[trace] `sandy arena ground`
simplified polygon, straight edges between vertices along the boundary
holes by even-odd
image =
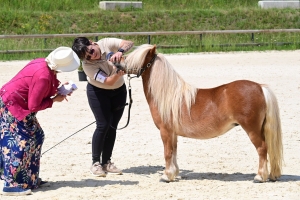
[[[113,161],[118,167],[123,169],[124,175],[109,175],[105,178],[93,177],[88,170],[91,164],[91,138],[96,124],[89,126],[71,137],[44,154],[41,159],[41,177],[51,183],[50,187],[38,189],[31,195],[24,197],[8,197],[0,195],[0,199],[42,199],[46,200],[67,199],[147,199],[151,200],[166,199],[270,199],[274,200],[281,199],[300,200],[300,87],[300,50],[296,51],[246,52],[232,53],[210,53],[166,55],[168,60],[186,81],[200,88],[206,88],[213,87],[239,79],[247,79],[261,83],[267,84],[272,88],[278,99],[281,115],[283,133],[284,159],[283,175],[277,182],[253,183],[253,179],[258,167],[258,156],[253,145],[244,131],[241,127],[237,127],[222,136],[208,140],[198,140],[179,137],[178,146],[178,162],[182,179],[177,182],[167,183],[159,182],[165,166],[163,148],[158,129],[154,126],[143,91],[141,78],[131,80],[133,102],[129,127],[118,131],[113,156]],[[94,122],[93,116],[88,105],[85,90],[86,82],[78,82],[77,71],[59,74],[59,79],[63,82],[73,80],[79,88],[67,101],[54,104],[53,108],[38,113],[38,119],[46,134],[46,138],[43,147],[44,152],[82,128]],[[17,61],[13,62],[0,62],[0,85],[4,84],[24,66],[28,61]],[[125,126],[127,118],[127,107],[119,127]],[[0,191],[4,181],[0,181]]]

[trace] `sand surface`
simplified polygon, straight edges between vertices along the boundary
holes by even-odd
[[[67,199],[145,199],[153,200],[166,199],[288,199],[300,200],[300,55],[299,51],[279,51],[257,52],[179,54],[165,55],[177,72],[188,82],[200,88],[209,88],[240,79],[246,79],[270,85],[278,99],[282,123],[284,151],[284,159],[283,174],[278,182],[253,183],[253,178],[257,172],[258,164],[258,155],[244,130],[239,127],[234,128],[226,134],[210,140],[198,140],[179,137],[178,144],[178,161],[181,179],[177,182],[167,183],[159,181],[164,168],[163,146],[158,129],[154,125],[143,91],[141,78],[131,80],[133,102],[129,127],[118,131],[112,160],[118,167],[123,169],[124,175],[109,175],[105,178],[93,177],[88,170],[91,164],[91,139],[95,126],[94,119],[87,102],[86,91],[86,82],[79,82],[77,71],[59,74],[58,79],[63,82],[70,80],[74,81],[79,89],[66,101],[54,104],[53,108],[38,113],[38,119],[45,132],[46,137],[43,147],[44,154],[41,159],[41,166],[40,177],[50,182],[50,187],[42,188],[33,191],[33,195],[22,197],[9,197],[0,195],[0,199],[42,199],[46,200]],[[15,61],[11,62],[0,62],[0,86],[12,78],[28,61]],[[88,127],[77,133],[47,152],[46,151],[63,140],[88,125]],[[125,126],[127,119],[127,107],[119,127]],[[2,191],[3,181],[0,181],[0,190]]]

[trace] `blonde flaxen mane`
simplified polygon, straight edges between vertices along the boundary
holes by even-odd
[[[181,76],[175,71],[171,65],[162,54],[158,54],[157,58],[151,67],[151,74],[148,87],[155,104],[164,123],[172,123],[172,125],[176,127],[180,125],[181,117],[181,113],[182,107],[184,104],[189,112],[191,106],[195,101],[195,97],[197,92],[197,88],[185,82]],[[144,60],[147,54],[153,47],[153,45],[145,44],[140,46],[126,57],[127,71],[135,70],[136,71],[141,69]]]

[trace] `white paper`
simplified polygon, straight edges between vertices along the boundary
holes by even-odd
[[[58,94],[63,95],[67,95],[76,90],[77,90],[77,87],[75,83],[72,82],[74,81],[69,81],[68,84],[64,85],[62,85],[62,86],[58,88]]]

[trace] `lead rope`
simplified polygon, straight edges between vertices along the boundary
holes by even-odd
[[[136,76],[130,77],[129,73],[128,76],[129,85],[128,83],[129,99],[130,100],[128,106],[129,104],[128,113],[128,119],[126,125],[123,127],[118,129],[111,126],[113,128],[119,130],[123,129],[128,126],[130,119],[130,112],[131,106],[133,102],[131,92],[131,86],[130,81],[132,78],[136,78]],[[88,127],[96,122],[95,120],[94,122],[93,122],[86,126],[82,128],[76,132],[64,139],[41,154],[41,156],[63,142],[74,135]]]
[[[125,126],[121,128],[116,128],[112,126],[110,127],[115,129],[117,130],[120,130],[126,128],[128,126],[130,119],[130,113],[131,107],[133,102],[131,92],[131,87],[130,80],[133,78],[137,78],[137,76],[135,76],[131,77],[128,73],[128,77],[127,78],[129,83],[128,84],[129,101],[128,106],[128,117],[127,122]],[[116,109],[120,109],[122,108],[118,108]]]
[[[93,122],[79,130],[66,138],[52,147],[41,154],[41,156],[44,155],[44,154],[58,145],[72,136],[84,129],[96,122],[95,120],[94,122]]]

